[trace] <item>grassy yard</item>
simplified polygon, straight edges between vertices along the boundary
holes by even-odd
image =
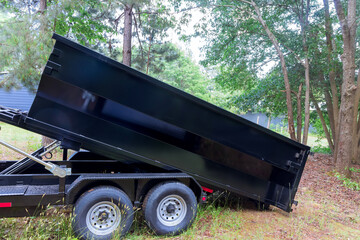
[[[42,139],[41,135],[28,131],[19,128],[11,125],[0,122],[0,139],[1,139],[26,152],[29,153],[33,152],[41,147],[41,139]],[[24,156],[0,145],[0,160],[21,160]],[[60,149],[56,149],[53,153],[52,160],[62,160]]]
[[[328,155],[318,154],[310,157],[307,164],[295,199],[300,202],[290,214],[273,207],[266,211],[259,211],[251,201],[230,198],[225,194],[221,194],[219,198],[210,200],[208,204],[202,205],[199,209],[197,217],[191,228],[179,236],[165,238],[155,236],[144,223],[141,211],[136,211],[136,219],[130,232],[125,238],[130,239],[360,239],[360,191],[355,191],[344,187],[341,182],[335,177],[330,164],[331,157]],[[71,222],[71,208],[57,208],[51,207],[39,217],[9,218],[0,219],[0,239],[75,239],[70,226]],[[0,138],[7,141],[28,152],[32,151],[40,146],[41,136],[1,123]],[[19,159],[22,157],[0,146],[1,160]]]
[[[26,131],[11,125],[3,123],[0,123],[1,130],[0,131],[0,139],[1,139],[25,151],[30,152],[34,151],[41,147],[41,136],[28,131]],[[2,146],[1,145],[0,152],[1,156],[1,160],[18,160],[24,157],[17,153],[15,153],[11,150]]]

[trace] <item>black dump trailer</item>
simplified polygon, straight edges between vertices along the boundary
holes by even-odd
[[[265,205],[273,205],[287,212],[291,209],[310,148],[260,126],[135,70],[54,33],[56,42],[42,75],[35,99],[28,113],[4,107],[0,108],[0,120],[19,127],[55,139],[54,143],[28,154],[2,141],[2,144],[25,155],[21,161],[0,161],[0,213],[1,217],[25,216],[37,213],[45,205],[74,205],[73,227],[76,234],[84,239],[107,239],[117,233],[124,236],[133,222],[133,209],[141,207],[148,225],[158,234],[178,234],[189,226],[195,217],[197,204],[206,201],[206,196],[214,191],[226,191],[247,197]],[[63,159],[59,161],[49,161],[45,159],[57,147],[63,148]],[[76,151],[68,157],[68,149]]]

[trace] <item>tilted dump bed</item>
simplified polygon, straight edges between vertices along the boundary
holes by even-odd
[[[175,88],[115,61],[56,34],[52,37],[57,41],[44,70],[36,96],[28,115],[20,125],[25,128],[62,141],[71,148],[81,147],[95,153],[114,159],[121,159],[125,157],[162,167],[166,169],[172,168],[187,173],[192,176],[205,187],[226,190],[266,203],[274,205],[286,211],[290,211],[310,148],[298,143]]]

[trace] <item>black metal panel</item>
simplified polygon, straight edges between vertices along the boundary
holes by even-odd
[[[307,147],[260,126],[199,99],[117,62],[112,60],[89,49],[68,40],[58,35],[54,35],[56,42],[54,48],[56,53],[51,55],[47,67],[53,70],[44,73],[43,78],[47,79],[41,82],[38,94],[46,93],[49,77],[61,80],[80,88],[81,90],[76,98],[70,100],[72,106],[79,105],[85,112],[94,107],[105,118],[112,114],[113,118],[122,120],[124,107],[134,111],[126,118],[130,122],[140,117],[140,121],[148,121],[147,117],[156,119],[159,125],[154,127],[155,129],[164,128],[164,123],[171,124],[181,129],[223,144],[281,167],[285,167],[288,160],[292,160],[299,149],[309,149]],[[62,89],[56,84],[57,99],[65,99],[71,94],[66,87]],[[102,106],[96,100],[96,96],[101,96],[109,101]],[[35,115],[31,108],[30,117]],[[59,94],[63,96],[58,98]]]
[[[44,206],[53,205],[63,205],[64,195],[62,194],[45,194],[45,193],[41,195],[40,194],[34,195],[14,195],[4,196],[0,195],[0,202],[11,202],[12,206],[11,208],[23,208],[32,207],[36,208],[40,211]],[[1,210],[0,213],[0,217],[5,217],[2,212]],[[27,214],[26,214],[22,216],[27,216]]]
[[[8,217],[31,217],[38,216],[42,211],[42,206],[38,207],[39,206],[34,206],[32,207],[16,207],[2,208],[0,212],[0,216],[3,218]]]
[[[57,35],[53,35],[57,41],[44,71],[35,100],[24,123],[16,122],[0,115],[0,119],[50,137],[72,143],[66,147],[78,146],[111,159],[132,159],[145,162],[166,169],[178,169],[191,175],[206,185],[228,190],[265,202],[273,204],[289,212],[310,148],[300,144],[199,99],[77,44]]]
[[[73,204],[81,194],[87,191],[95,186],[104,185],[112,185],[121,189],[127,194],[132,201],[139,201],[139,195],[137,195],[137,191],[141,192],[146,184],[139,184],[142,186],[138,186],[137,181],[145,180],[147,182],[153,180],[159,181],[170,180],[176,180],[189,179],[195,183],[195,189],[193,189],[194,193],[201,193],[201,187],[192,177],[186,174],[182,173],[121,173],[117,174],[81,174],[69,187],[66,192],[66,204]],[[200,198],[201,194],[196,195]]]

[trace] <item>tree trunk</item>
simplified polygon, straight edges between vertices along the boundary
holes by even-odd
[[[360,112],[359,112],[357,124],[356,129],[357,129],[355,141],[356,141],[356,145],[355,150],[356,148],[356,153],[354,157],[353,163],[358,164],[360,164]]]
[[[127,5],[126,3],[125,7],[124,18],[124,25],[123,44],[123,64],[128,65],[126,66],[131,66],[131,50],[132,44],[131,46],[132,34],[132,9],[133,5]]]
[[[147,59],[146,74],[148,74],[149,67],[150,63],[150,54],[152,42],[152,36],[150,36],[149,41],[148,55]]]
[[[305,96],[305,113],[304,126],[303,141],[302,141],[305,145],[307,144],[309,127],[310,115],[310,73],[309,75],[310,69],[309,61],[308,57],[306,57],[305,62],[305,83],[306,87]],[[306,48],[306,55],[307,53],[307,46]]]
[[[333,50],[332,36],[332,32],[331,21],[329,10],[329,5],[328,0],[323,0],[324,5],[325,17],[325,32],[327,48],[328,49],[327,53],[327,57],[329,65],[329,78],[330,86],[332,97],[332,109],[333,111],[331,113],[329,112],[330,125],[332,129],[333,141],[335,146],[337,146],[337,136],[336,136],[338,129],[339,107],[338,105],[339,101],[338,96],[338,92],[335,80],[336,75],[335,72],[335,67],[332,55],[333,55],[334,48]],[[334,154],[334,159],[336,162],[336,154]]]
[[[354,106],[356,86],[355,85],[355,50],[356,28],[357,27],[356,20],[356,0],[348,0],[348,15],[346,17],[340,0],[334,0],[337,15],[339,19],[342,32],[342,36],[344,45],[343,49],[343,53],[341,57],[343,65],[343,79],[341,95],[341,101],[339,119],[338,145],[337,152],[336,169],[348,176],[351,174],[348,168],[350,166],[352,154],[352,140],[354,116]]]
[[[339,134],[336,163],[337,170],[344,173],[349,174],[346,169],[350,166],[352,155],[352,145],[353,124],[354,120],[353,116],[354,106],[354,98],[355,86],[348,82],[344,82],[352,77],[350,73],[344,74],[344,79],[342,95],[341,100],[340,111]],[[344,60],[343,65],[348,65],[346,64]]]
[[[335,146],[335,135],[336,129],[334,119],[333,105],[331,96],[329,92],[326,84],[324,78],[324,74],[321,70],[318,78],[320,83],[322,84],[324,91],[325,100],[327,109],[328,116],[329,118],[330,128],[332,136],[332,141],[334,144]],[[334,155],[334,152],[333,153]]]
[[[282,71],[284,76],[284,80],[286,96],[286,100],[288,116],[288,129],[290,136],[291,139],[296,140],[294,124],[293,109],[292,107],[291,94],[290,82],[289,82],[287,69],[285,59],[283,53],[280,48],[277,38],[275,36],[270,30],[266,23],[262,17],[262,15],[258,7],[254,1],[249,2],[245,1],[253,6],[256,13],[259,21],[263,27],[274,46],[280,59]]]
[[[39,12],[42,13],[44,13],[45,9],[46,11],[47,5],[47,0],[40,0]]]
[[[42,14],[46,9],[47,7],[47,3],[46,0],[40,0],[40,6],[39,10]]]
[[[328,144],[332,152],[333,154],[334,152],[334,145],[333,143],[329,132],[323,115],[321,110],[318,104],[318,103],[312,93],[310,91],[310,95],[320,119],[323,129],[325,133],[326,138],[328,142]]]
[[[353,128],[353,137],[352,141],[353,145],[352,162],[355,164],[358,156],[359,141],[358,136],[360,120],[360,113],[358,110],[360,98],[360,68],[358,72],[357,83],[357,88],[355,94],[354,108],[354,112],[353,119],[354,117]],[[359,119],[358,121],[358,117],[359,115]]]
[[[307,39],[307,35],[308,23],[309,25],[308,19],[310,11],[310,0],[306,0],[306,6],[304,7],[303,3],[304,1],[301,2],[301,7],[298,12],[298,16],[301,28],[302,41],[304,54],[305,54],[305,60],[303,63],[303,65],[305,69],[305,84],[306,88],[305,93],[305,101],[304,105],[305,109],[304,112],[305,116],[304,123],[303,144],[307,144],[309,126],[310,116],[310,73],[309,75],[310,69],[309,58]],[[305,9],[305,14],[304,12]]]
[[[356,143],[357,141],[357,153],[354,163],[356,164],[360,164],[360,121],[358,121],[358,123],[357,130],[358,128]],[[360,111],[359,113],[359,120],[360,118]]]
[[[301,102],[302,84],[302,82],[299,86],[299,89],[297,95],[296,93],[297,103],[297,141],[300,142],[301,142],[302,124],[302,115]]]
[[[42,136],[42,146],[44,146],[44,147],[48,145],[54,141],[54,140],[48,137]]]
[[[357,159],[355,163],[358,164],[360,164],[360,147],[358,147],[357,150]],[[359,136],[358,142],[360,145],[360,138]]]
[[[47,8],[47,0],[40,0],[39,8],[38,11],[41,15],[40,16],[40,30],[41,34],[45,35],[44,34],[44,31],[45,33],[47,26],[46,28],[47,24],[46,21],[45,14],[44,14]]]

